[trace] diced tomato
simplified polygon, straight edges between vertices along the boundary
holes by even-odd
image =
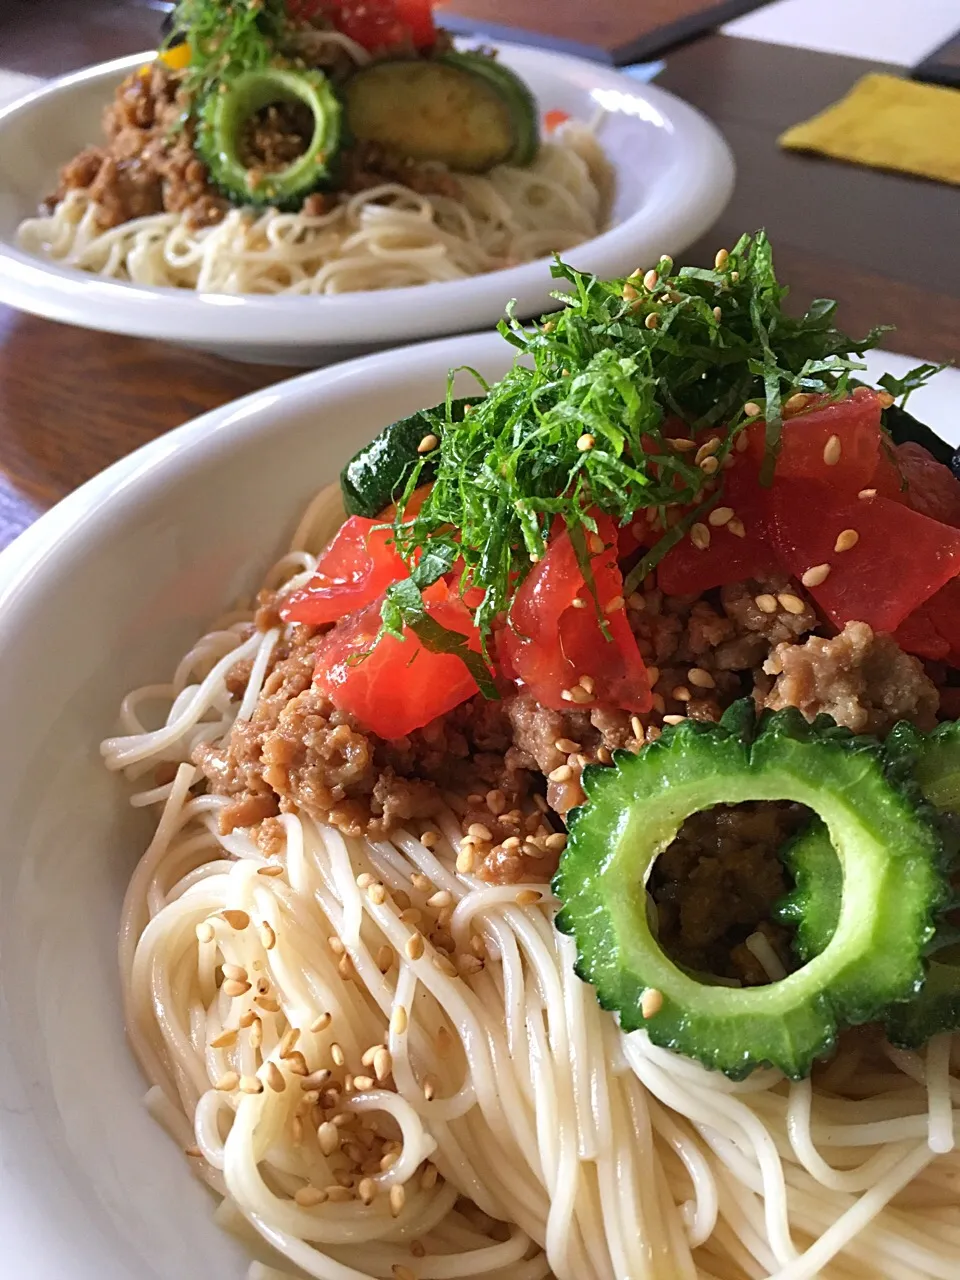
[[[543,118],[544,128],[547,133],[553,133],[563,124],[572,118],[568,112],[558,109],[552,109],[545,112]]]
[[[893,634],[894,639],[902,650],[919,657],[934,660],[944,660],[950,655],[951,645],[937,630],[931,614],[931,601],[927,601],[904,620]],[[937,599],[938,592],[931,600]]]
[[[895,463],[907,487],[901,492],[900,499],[913,509],[945,524],[960,528],[960,483],[948,467],[939,462],[919,443],[910,441],[894,447]]]
[[[632,712],[645,712],[651,707],[651,692],[647,672],[627,618],[623,595],[623,580],[617,562],[617,530],[611,517],[596,517],[602,549],[591,554],[591,567],[599,603],[610,638],[605,637],[569,535],[565,530],[554,535],[542,560],[534,567],[515,596],[500,644],[505,666],[524,684],[541,704],[559,710],[608,704]],[[568,692],[576,686],[581,692],[572,703]],[[580,684],[581,677],[588,677],[587,685]]]
[[[322,13],[338,30],[369,50],[394,47],[408,43],[419,49],[432,46],[437,38],[430,0],[287,0],[287,11],[293,18],[305,21]]]
[[[408,576],[408,571],[393,542],[391,529],[377,528],[378,521],[359,516],[353,516],[346,520],[318,562],[316,573],[306,586],[290,594],[280,608],[281,617],[288,621],[317,625],[336,621],[376,600],[391,584]]]
[[[863,621],[879,631],[893,632],[918,607],[960,572],[960,532],[880,495],[867,499],[843,499],[829,484],[795,481],[775,484],[772,490],[775,513],[774,540],[781,563],[798,578],[819,564],[831,566],[823,582],[808,588],[820,608],[839,628],[852,619]],[[854,530],[859,537],[852,549],[836,552],[836,541],[844,530]]]
[[[833,491],[854,496],[861,489],[870,485],[880,460],[882,403],[878,394],[870,392],[808,410],[787,418],[784,422],[775,473],[776,480],[817,480],[827,482]],[[764,452],[765,423],[758,419],[747,428],[749,442],[746,453],[759,464]]]
[[[478,693],[478,687],[460,657],[426,650],[411,630],[405,628],[403,641],[387,635],[375,643],[380,627],[380,598],[346,619],[320,639],[313,682],[342,710],[350,713],[363,726],[387,741],[402,738]],[[479,653],[481,643],[467,608],[441,581],[424,591],[428,615],[444,627],[469,637],[469,647]]]

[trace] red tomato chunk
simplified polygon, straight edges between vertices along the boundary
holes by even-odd
[[[647,672],[626,615],[622,577],[617,561],[617,531],[611,517],[597,516],[599,549],[591,549],[590,562],[599,604],[609,636],[604,635],[593,598],[587,586],[569,534],[564,530],[553,537],[542,560],[533,568],[514,599],[507,627],[499,643],[507,666],[541,704],[561,711],[575,705],[586,707],[606,705],[637,713],[648,711],[653,703]]]
[[[463,662],[457,656],[426,650],[411,630],[405,628],[403,641],[388,635],[378,641],[381,598],[350,616],[320,639],[313,681],[340,709],[349,713],[364,727],[386,740],[400,739],[478,693],[478,687]],[[428,616],[446,628],[468,636],[470,649],[480,651],[479,637],[468,609],[441,581],[424,592]]]
[[[391,530],[377,527],[378,521],[358,516],[353,516],[346,520],[318,562],[315,575],[306,586],[291,593],[281,605],[280,614],[284,620],[316,625],[334,622],[378,599],[391,584],[408,576],[408,571],[393,543]]]

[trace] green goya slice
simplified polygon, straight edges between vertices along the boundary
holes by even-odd
[[[843,877],[840,861],[825,825],[817,819],[783,850],[784,861],[794,877],[796,887],[777,907],[777,918],[796,927],[794,938],[796,952],[804,962],[824,951],[834,934],[840,914]],[[927,736],[905,722],[897,725],[886,740],[885,751],[893,768],[910,779],[923,797],[940,815],[940,833],[955,860],[958,841],[957,816],[960,811],[960,722],[944,723]],[[960,1029],[960,950],[957,927],[942,919],[931,941],[923,986],[913,998],[896,1002],[880,1013],[891,1042],[905,1047],[916,1048],[938,1033]],[[955,909],[955,903],[948,900],[947,909]]]
[[[401,495],[414,468],[420,463],[419,481],[425,483],[436,475],[436,463],[429,454],[418,455],[418,447],[429,434],[440,436],[447,419],[446,402],[432,408],[421,410],[384,428],[373,441],[362,447],[346,465],[339,476],[346,514],[376,518]],[[476,397],[453,400],[451,407],[451,421],[462,422],[467,407],[478,402]]]
[[[891,1002],[913,996],[923,980],[923,957],[944,892],[941,842],[930,821],[886,773],[878,742],[838,729],[827,716],[810,724],[793,708],[756,718],[751,699],[733,705],[716,726],[686,720],[634,755],[616,752],[613,767],[584,770],[585,804],[570,816],[568,843],[553,885],[562,905],[556,925],[577,940],[579,976],[595,986],[601,1005],[618,1013],[623,1030],[646,1029],[651,1040],[738,1079],[767,1063],[796,1079],[808,1074],[814,1060],[831,1052],[839,1027],[866,1022]],[[823,819],[843,865],[844,894],[837,927],[826,948],[801,969],[768,986],[737,989],[702,983],[673,964],[659,947],[647,917],[645,885],[653,864],[689,815],[712,806],[754,800],[790,800],[807,805]],[[662,993],[660,1010],[645,1020],[641,1003],[648,988]]]
[[[525,166],[533,160],[539,145],[537,106],[529,90],[515,74],[486,54],[450,53],[437,58],[378,61],[356,72],[346,83],[343,90],[350,133],[359,141],[372,142],[417,161],[436,161],[462,172],[483,172],[504,161]]]
[[[342,106],[325,76],[320,70],[286,70],[270,68],[245,72],[225,82],[223,91],[209,94],[201,108],[195,148],[208,167],[212,181],[233,203],[296,210],[311,192],[330,185],[340,146]],[[260,110],[275,103],[301,102],[313,116],[313,132],[303,153],[280,170],[261,170],[244,162],[240,155],[244,125]]]

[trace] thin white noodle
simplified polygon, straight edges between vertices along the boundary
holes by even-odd
[[[132,1045],[150,1082],[149,1109],[184,1147],[199,1146],[190,1167],[224,1197],[224,1222],[244,1222],[303,1272],[320,1280],[370,1280],[407,1265],[420,1280],[619,1280],[814,1280],[953,1280],[960,1272],[960,1154],[953,1149],[954,1109],[960,1110],[953,1037],[937,1037],[921,1056],[883,1045],[882,1055],[844,1049],[821,1079],[790,1083],[771,1070],[734,1082],[654,1046],[643,1032],[623,1035],[574,973],[574,943],[554,931],[548,885],[534,904],[517,905],[517,888],[488,886],[454,869],[459,825],[452,812],[436,814],[441,841],[428,850],[414,831],[396,830],[387,841],[349,838],[294,811],[281,816],[284,850],[269,860],[281,876],[260,875],[267,863],[249,832],[218,833],[224,797],[194,793],[199,774],[189,757],[197,740],[219,742],[256,700],[281,632],[249,633],[250,613],[239,613],[194,646],[169,685],[152,685],[127,696],[121,720],[125,734],[104,745],[107,763],[135,775],[174,764],[174,781],[135,794],[134,803],[161,805],[156,833],[129,885],[120,942],[125,1008]],[[395,1140],[394,1159],[369,1174],[379,1191],[369,1209],[356,1200],[303,1207],[292,1198],[299,1187],[331,1185],[340,1155],[324,1156],[312,1127],[292,1138],[292,1116],[303,1088],[282,1052],[293,1029],[308,1069],[329,1065],[336,1040],[355,1074],[368,1045],[384,1044],[392,1057],[391,1077],[342,1104],[379,1141]],[[391,897],[376,902],[356,881],[370,874],[429,914],[425,899],[441,888],[455,899],[448,924],[458,956],[481,934],[488,955],[483,970],[466,978],[450,975],[428,938],[422,956],[411,960],[405,946],[415,932]],[[303,518],[290,552],[266,579],[283,591],[306,574],[340,518],[335,496],[326,491]],[[248,1077],[276,1068],[286,1087],[251,1095],[213,1086],[229,1072]],[[224,963],[267,983],[267,1006],[257,1005],[258,988],[232,998],[218,985]],[[507,1239],[493,1238],[461,1197],[510,1225]],[[252,668],[245,693],[230,696],[226,674],[242,658]],[[140,719],[140,706],[167,704],[166,722],[155,728]],[[403,1186],[407,1195],[396,1219],[386,1210],[390,1188]],[[339,939],[355,975],[345,980],[329,938]],[[254,1046],[243,1016],[257,1011],[260,1043]],[[287,1275],[255,1261],[252,1280]],[[440,1171],[435,1184],[420,1186],[426,1160]],[[310,1031],[324,1012],[334,1015],[330,1027]],[[383,973],[376,958],[386,946],[392,962]],[[410,1254],[411,1240],[423,1242],[426,1257]],[[430,890],[416,889],[414,875],[428,877]]]

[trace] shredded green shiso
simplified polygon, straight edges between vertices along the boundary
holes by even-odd
[[[554,522],[560,519],[572,537],[588,585],[592,585],[585,538],[596,529],[590,510],[600,510],[624,525],[641,509],[681,505],[686,511],[631,572],[624,587],[632,591],[722,492],[723,463],[743,426],[760,410],[766,423],[766,451],[760,481],[769,485],[779,450],[784,400],[798,392],[842,398],[864,352],[877,344],[882,328],[857,341],[835,327],[836,302],[817,299],[799,319],[782,310],[787,291],[776,282],[770,243],[763,231],[742,237],[730,252],[720,251],[714,269],[684,267],[676,272],[666,256],[647,274],[605,282],[556,260],[553,277],[569,282],[573,291],[555,294],[563,309],[526,328],[509,312],[499,331],[519,352],[511,372],[491,386],[475,373],[482,393],[461,422],[452,420],[452,380],[435,447],[422,454],[410,473],[393,526],[397,547],[411,569],[411,578],[389,590],[383,609],[384,630],[397,636],[422,608],[419,591],[462,562],[461,585],[484,592],[474,616],[486,651],[493,620],[504,614],[519,584],[543,553]],[[709,428],[720,429],[719,469],[710,474],[696,464],[694,454],[672,448],[665,429],[670,419],[680,420],[690,437]],[[433,486],[418,512],[407,519],[404,509],[426,466],[435,471]]]
[[[263,69],[274,64],[289,26],[284,0],[180,0],[174,12],[168,45],[184,38],[190,43],[191,59],[184,75],[184,87],[190,99],[197,99],[217,90],[219,86],[241,72]]]

